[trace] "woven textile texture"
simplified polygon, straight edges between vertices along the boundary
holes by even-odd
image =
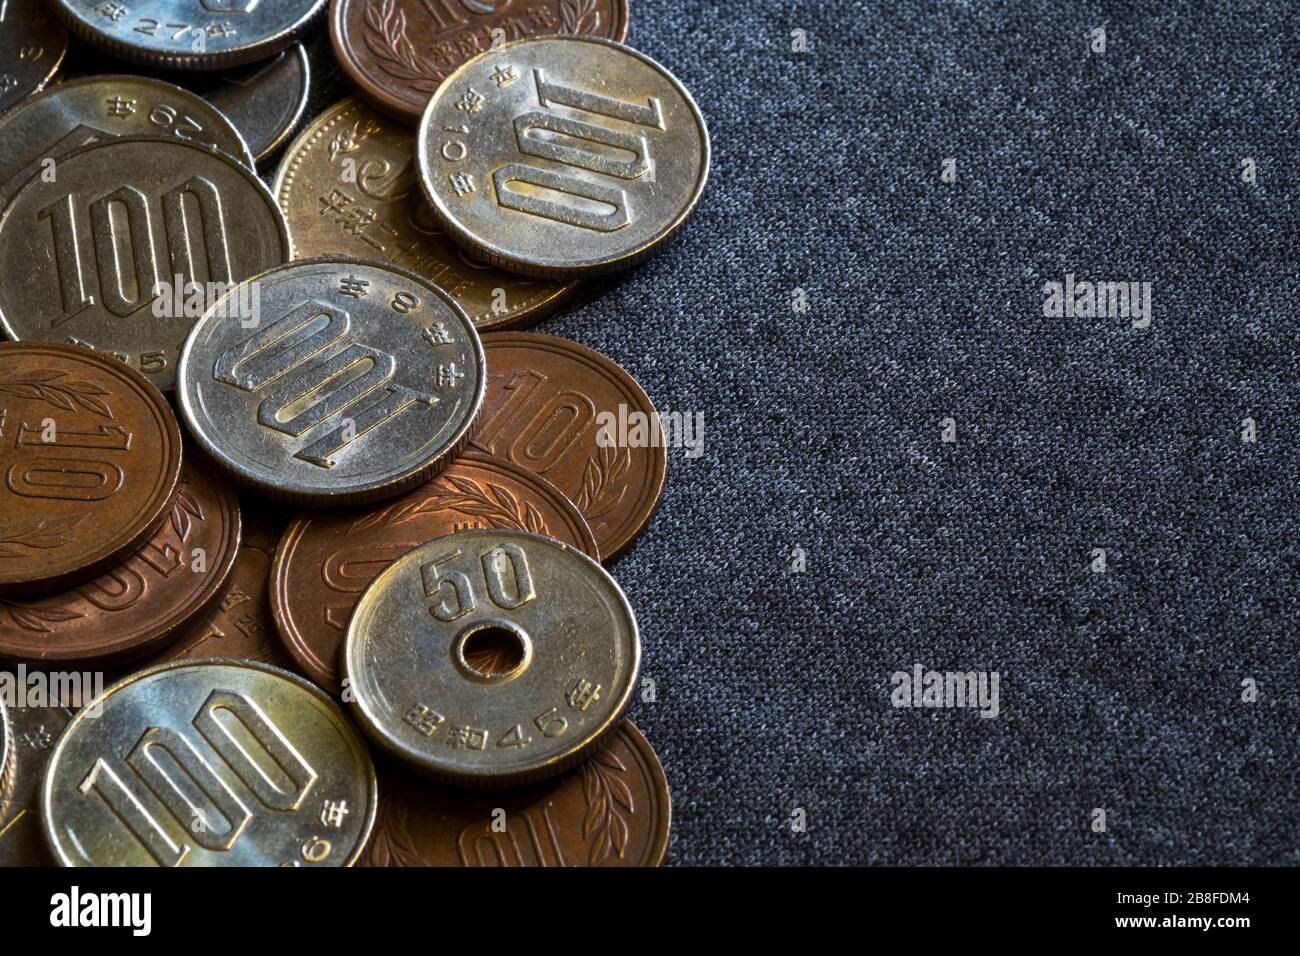
[[[670,864],[1300,864],[1300,795],[1297,781],[1300,489],[1298,392],[1300,8],[1296,3],[915,2],[632,0],[631,43],[670,68],[695,95],[711,127],[714,172],[698,213],[666,252],[627,275],[593,284],[581,305],[537,327],[601,350],[633,373],[662,410],[704,413],[704,455],[672,449],[664,504],[638,545],[612,567],[637,611],[656,699],[630,711],[664,761],[675,803]],[[999,673],[999,713],[892,707],[892,673],[924,669]],[[1045,283],[1150,282],[1150,324],[1121,314],[1044,316]],[[309,117],[346,94],[321,24],[310,38],[316,81]]]
[[[705,452],[694,460],[674,448],[664,503],[639,544],[612,568],[638,612],[656,698],[631,710],[666,765],[674,800],[672,864],[1300,864],[1300,793],[1297,787],[1300,483],[1298,403],[1300,7],[1286,0],[1224,4],[731,2],[633,0],[631,43],[670,68],[693,92],[710,124],[715,166],[703,203],[678,240],[649,264],[594,289],[587,303],[538,327],[602,350],[632,372],[662,409],[704,413]],[[891,706],[891,674],[917,665],[938,670],[999,672],[999,714]],[[1044,317],[1045,282],[1151,282],[1149,328],[1123,316]],[[345,93],[320,42],[314,112]],[[792,571],[794,547],[806,552],[806,571]],[[807,832],[790,827],[801,807]]]

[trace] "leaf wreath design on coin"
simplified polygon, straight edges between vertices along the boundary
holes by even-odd
[[[480,2],[473,0],[335,0],[330,10],[330,35],[337,60],[362,93],[376,107],[411,126],[417,124],[430,97],[447,75],[464,61],[498,43],[540,34],[583,33],[620,41],[626,38],[628,27],[628,0],[534,0],[530,3]]]
[[[47,664],[72,661],[117,664],[145,656],[183,633],[191,620],[211,604],[225,586],[239,549],[240,517],[236,496],[199,465],[187,461],[164,520],[148,541],[123,563],[75,589],[36,600],[0,602],[0,657]]]
[[[660,503],[666,478],[667,456],[655,407],[644,391],[628,373],[601,353],[561,338],[533,333],[510,332],[486,334],[482,339],[490,370],[480,426],[472,442],[478,449],[509,460],[553,482],[582,510],[596,537],[603,560],[608,561],[624,551],[644,529]],[[603,429],[602,418],[637,420],[641,432],[620,437],[617,429]]]
[[[160,389],[174,386],[177,355],[189,329],[210,302],[241,279],[290,259],[292,252],[284,220],[267,189],[250,170],[224,154],[188,142],[132,136],[80,147],[59,159],[54,182],[38,174],[19,190],[0,218],[0,266],[11,279],[0,286],[0,324],[14,340],[64,339],[109,353],[144,373]],[[255,301],[235,301],[228,317],[236,320],[256,308]]]
[[[139,374],[114,359],[61,343],[0,343],[0,596],[17,597],[60,590],[89,579],[117,563],[148,537],[171,499],[180,470],[182,449],[178,425],[167,401]],[[38,625],[49,621],[19,612],[19,617]]]
[[[129,3],[105,3],[100,0],[51,0],[52,5],[75,33],[93,45],[121,58],[161,67],[191,70],[212,70],[264,60],[285,47],[309,27],[327,0],[133,0]]]
[[[42,88],[53,79],[67,52],[68,38],[66,28],[42,0],[7,0],[0,9],[0,113]]]
[[[302,671],[326,689],[340,690],[338,659],[353,608],[368,584],[401,555],[433,538],[476,527],[527,531],[553,536],[598,559],[596,543],[583,516],[565,496],[550,483],[513,464],[476,452],[465,452],[434,480],[385,505],[360,513],[350,511],[318,512],[299,517],[286,531],[277,550],[272,576],[271,603],[279,635]]]
[[[175,662],[146,670],[121,681],[77,715],[60,738],[47,768],[40,798],[45,837],[64,866],[348,866],[360,855],[374,822],[377,800],[375,773],[366,748],[337,703],[307,681],[273,667],[227,658]]]
[[[671,807],[668,784],[658,757],[638,729],[626,719],[584,763],[559,777],[506,792],[435,789],[396,768],[383,770],[379,813],[373,836],[360,863],[381,867],[454,866],[658,866],[668,847]]]
[[[377,263],[334,257],[295,262],[255,277],[262,320],[250,329],[223,317],[220,300],[195,327],[182,353],[178,398],[187,426],[207,452],[234,477],[275,498],[329,506],[364,503],[394,496],[427,480],[453,458],[469,437],[482,401],[485,372],[480,340],[464,311],[440,288],[410,273]]]
[[[523,532],[492,529],[465,531],[433,540],[399,558],[369,585],[351,617],[343,658],[353,713],[370,738],[405,762],[429,775],[467,786],[506,786],[554,776],[581,760],[616,725],[630,697],[639,668],[640,642],[632,611],[617,584],[600,565],[576,549],[552,538]]]
[[[241,508],[241,539],[235,563],[222,594],[184,626],[182,637],[137,668],[174,660],[214,657],[234,657],[292,670],[293,663],[283,651],[276,634],[269,603],[268,585],[277,542],[282,528],[259,509]]]
[[[528,276],[569,277],[603,274],[627,268],[655,254],[682,226],[696,207],[708,177],[711,146],[703,118],[687,90],[658,63],[620,44],[587,35],[523,39],[483,52],[460,67],[439,86],[429,103],[419,127],[417,154],[422,189],[447,233],[479,259]]]
[[[578,284],[521,277],[473,260],[441,230],[420,190],[415,169],[415,137],[413,131],[377,113],[354,98],[336,104],[312,122],[287,149],[272,187],[301,257],[340,252],[387,261],[410,270],[443,287],[464,308],[479,331],[520,327],[538,321],[571,297]]]

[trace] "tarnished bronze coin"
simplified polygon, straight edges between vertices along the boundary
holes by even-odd
[[[76,712],[72,708],[57,706],[24,707],[12,707],[9,712],[12,737],[10,758],[0,782],[0,867],[48,866],[53,862],[43,835],[39,817],[39,791],[44,772],[58,737]]]
[[[598,559],[596,544],[587,523],[570,501],[556,487],[516,465],[475,452],[466,452],[431,482],[381,507],[355,512],[320,512],[302,516],[288,527],[278,549],[272,576],[271,603],[277,628],[285,647],[305,673],[327,690],[340,690],[339,655],[354,606],[369,583],[402,554],[437,537],[472,528],[503,528],[530,531],[559,539]]]
[[[173,496],[181,466],[182,445],[175,416],[161,394],[140,374],[112,358],[75,346],[35,342],[0,344],[0,595],[24,595],[67,588],[113,566],[150,536]]]
[[[121,58],[162,67],[192,70],[212,70],[254,62],[268,57],[287,46],[309,26],[327,0],[124,0],[118,3],[101,0],[47,0],[75,33],[98,48]]]
[[[65,27],[42,0],[4,0],[0,5],[0,113],[32,94],[38,92],[54,77],[67,51],[68,37]]]
[[[311,123],[288,148],[279,168],[273,190],[288,223],[296,251],[300,258],[339,252],[388,262],[408,269],[443,287],[465,310],[479,331],[528,326],[551,312],[570,296],[577,285],[519,276],[473,260],[441,230],[421,192],[415,172],[415,133],[379,114],[353,98],[335,105]]]
[[[299,42],[263,63],[256,63],[238,70],[220,74],[188,74],[186,81],[189,87],[222,112],[242,134],[256,160],[260,163],[285,144],[301,122],[309,98],[311,81],[309,62],[305,48]]]
[[[236,328],[257,321],[259,302],[252,296],[232,302],[228,291],[246,277],[289,260],[292,252],[284,220],[268,190],[251,171],[225,154],[189,142],[124,136],[79,148],[59,159],[53,181],[38,173],[19,190],[0,218],[0,273],[9,277],[0,287],[0,324],[12,339],[66,340],[108,352],[141,371],[159,388],[169,389],[175,384],[177,356],[188,332],[215,299],[229,304],[222,318]]]
[[[670,833],[671,799],[664,771],[650,744],[631,722],[625,719],[585,763],[553,780],[502,792],[472,791],[433,787],[398,768],[382,768],[380,807],[375,831],[359,865],[397,867],[462,867],[659,866],[666,854]]]
[[[419,128],[417,158],[422,190],[448,234],[481,260],[530,276],[571,277],[607,273],[630,267],[656,253],[688,219],[702,195],[710,165],[709,137],[702,115],[687,90],[661,65],[623,45],[589,36],[527,38],[486,51],[461,66],[440,85],[428,105]]]
[[[254,160],[242,135],[220,111],[187,89],[156,79],[125,74],[68,79],[29,99],[0,118],[0,210],[35,174],[58,175],[58,160],[79,147],[124,136],[150,135],[197,143],[223,152],[251,167]]]
[[[59,862],[67,866],[346,866],[356,862],[372,830],[377,800],[375,772],[364,744],[337,703],[304,679],[267,665],[225,658],[179,661],[146,670],[115,685],[75,717],[57,744],[41,788],[41,814],[45,835]]]
[[[459,452],[471,433],[483,396],[484,364],[479,337],[464,312],[444,290],[411,273],[387,265],[337,256],[295,262],[262,274],[245,284],[258,288],[263,320],[251,329],[224,318],[221,301],[196,324],[181,357],[178,400],[188,428],[213,458],[236,478],[275,498],[322,506],[356,505],[395,496],[428,480]]]
[[[562,338],[532,333],[509,332],[485,335],[482,340],[488,360],[488,383],[480,425],[472,444],[483,451],[511,461],[550,480],[576,504],[591,526],[603,560],[608,561],[624,551],[644,528],[658,506],[664,486],[668,460],[655,405],[628,373],[600,353]],[[620,430],[619,421],[636,427]]]
[[[330,15],[330,34],[337,60],[363,93],[375,106],[411,125],[418,123],[425,107],[437,87],[457,66],[483,51],[507,41],[540,34],[586,34],[622,41],[628,32],[628,0],[333,0]]]
[[[396,560],[369,585],[352,614],[342,661],[353,714],[371,739],[403,761],[429,775],[466,786],[506,786],[552,777],[580,761],[618,722],[630,698],[639,669],[640,641],[634,614],[616,581],[593,559],[557,539],[521,531],[492,529],[463,531],[433,540]]]
[[[61,662],[119,663],[141,657],[183,633],[185,626],[221,592],[235,560],[240,540],[240,515],[236,496],[206,469],[187,460],[166,518],[148,542],[125,562],[88,583],[57,595],[29,601],[0,600],[0,656],[48,666]]]
[[[273,522],[263,510],[245,505],[241,507],[241,540],[234,566],[222,594],[184,627],[182,635],[160,653],[137,667],[145,667],[173,660],[212,657],[230,657],[260,662],[293,670],[293,661],[285,654],[277,637],[269,603],[268,586],[277,542],[282,531],[282,523]]]

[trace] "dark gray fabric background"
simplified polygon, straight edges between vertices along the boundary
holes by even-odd
[[[1300,228],[1297,205],[1300,6],[1289,0],[1200,4],[731,2],[633,0],[631,43],[669,67],[694,93],[711,127],[713,175],[698,213],[667,252],[541,327],[609,354],[639,380],[661,408],[704,412],[706,455],[693,461],[673,450],[664,504],[639,544],[612,569],[636,608],[658,701],[632,710],[666,766],[674,797],[673,864],[1295,864],[1300,861],[1297,479]],[[891,708],[889,675],[917,663],[939,669],[999,671],[1002,714]],[[1042,283],[1078,278],[1152,281],[1155,318],[1144,332],[1117,318],[1044,319]],[[1087,32],[1105,26],[1107,53],[1089,53]],[[1107,574],[1088,570],[1093,547],[1107,549]],[[958,159],[957,183],[939,181],[942,158]],[[958,442],[941,444],[941,418],[956,418]],[[1239,440],[1245,416],[1258,421],[1258,444]],[[1241,158],[1257,160],[1257,184],[1240,181]],[[790,572],[793,546],[807,550],[807,573]],[[1244,677],[1258,681],[1259,702],[1240,702]],[[1090,830],[1092,808],[1107,809],[1107,833]],[[794,28],[807,30],[809,52],[790,52]],[[793,808],[807,810],[807,833],[790,830]],[[809,311],[791,309],[793,289],[807,289]],[[345,89],[325,79],[318,106]]]
[[[694,461],[673,450],[664,505],[637,547],[613,567],[637,611],[658,700],[631,710],[666,765],[675,804],[670,862],[681,864],[1295,864],[1300,861],[1300,794],[1297,787],[1298,433],[1298,6],[1294,1],[1124,4],[1070,2],[922,3],[632,1],[632,43],[670,68],[695,94],[713,134],[713,176],[697,215],[664,254],[626,276],[596,285],[587,303],[538,327],[599,349],[629,369],[662,408],[705,413],[707,453]],[[889,675],[918,663],[941,670],[998,670],[1002,714],[891,708]],[[1117,318],[1043,318],[1043,282],[1079,279],[1153,282],[1154,322],[1144,332]],[[347,92],[316,30],[313,115]],[[1107,53],[1090,53],[1087,32],[1105,26]],[[940,182],[942,158],[957,158],[958,182]],[[1258,444],[1239,440],[1244,417],[1258,421]],[[1240,181],[1241,158],[1257,160],[1257,184]],[[1089,572],[1094,547],[1107,549],[1108,572]],[[956,419],[958,442],[941,444],[941,419]],[[790,572],[794,546],[807,550],[807,573]],[[790,52],[793,29],[807,31],[808,53]],[[1089,829],[1095,807],[1107,809],[1107,833]],[[807,810],[808,832],[791,832],[793,809]],[[1258,682],[1258,702],[1240,702],[1246,677]],[[808,312],[790,308],[794,289],[807,290]]]

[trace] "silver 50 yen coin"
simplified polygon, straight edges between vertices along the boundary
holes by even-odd
[[[488,529],[463,531],[435,539],[401,557],[369,585],[351,617],[343,658],[356,719],[375,742],[426,774],[467,786],[505,786],[545,778],[572,766],[616,726],[632,694],[639,668],[640,640],[634,615],[618,584],[596,561],[556,539],[523,531]]]

